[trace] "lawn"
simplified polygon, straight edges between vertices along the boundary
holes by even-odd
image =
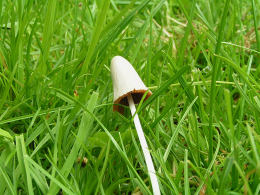
[[[232,195],[245,194],[260,195],[260,24],[260,0],[87,0],[0,0],[0,194],[121,194],[152,194],[152,188],[144,158],[132,118],[129,110],[123,115],[113,111],[113,88],[110,70],[111,59],[119,54],[129,60],[153,95],[138,106],[138,114],[152,155],[161,194],[227,194]]]

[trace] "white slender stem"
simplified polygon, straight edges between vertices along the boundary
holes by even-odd
[[[136,110],[134,102],[131,93],[128,97],[129,106],[131,111],[132,116],[135,114],[134,118],[134,122],[137,132],[140,142],[143,152],[145,159],[146,164],[148,169],[148,171],[150,178],[153,190],[153,194],[156,195],[160,195],[160,191],[158,182],[157,178],[155,174],[155,171],[153,163],[148,147],[143,131],[141,126],[139,118],[137,112],[135,115]]]

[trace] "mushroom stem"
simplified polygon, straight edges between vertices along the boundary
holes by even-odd
[[[137,112],[135,115],[136,110],[134,102],[131,94],[127,97],[128,99],[129,105],[131,112],[132,116],[134,116],[134,122],[137,132],[139,139],[143,152],[145,159],[146,164],[148,169],[149,176],[151,181],[153,192],[154,195],[160,195],[160,191],[158,182],[157,178],[155,174],[155,171],[153,163],[147,143],[141,126],[139,118]]]

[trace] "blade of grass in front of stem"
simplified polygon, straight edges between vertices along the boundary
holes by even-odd
[[[160,190],[158,180],[156,176],[156,172],[154,166],[149,149],[148,145],[143,132],[141,124],[139,118],[137,113],[136,115],[136,110],[134,101],[132,96],[131,94],[127,97],[132,116],[134,116],[133,118],[135,126],[139,140],[141,146],[148,171],[148,172],[152,186],[153,193],[156,194],[160,195]]]

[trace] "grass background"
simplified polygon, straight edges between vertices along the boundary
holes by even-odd
[[[112,112],[113,94],[110,73],[110,59],[116,55],[122,55],[131,62],[146,84],[153,91],[153,96],[139,107],[139,114],[151,151],[159,179],[162,194],[260,194],[260,88],[259,81],[260,75],[259,0],[145,0],[141,1],[113,0],[66,1],[58,0],[22,0],[18,1],[2,0],[0,4],[0,188],[0,194],[123,194],[137,193],[151,194],[151,186],[137,136],[129,112],[124,116]]]

